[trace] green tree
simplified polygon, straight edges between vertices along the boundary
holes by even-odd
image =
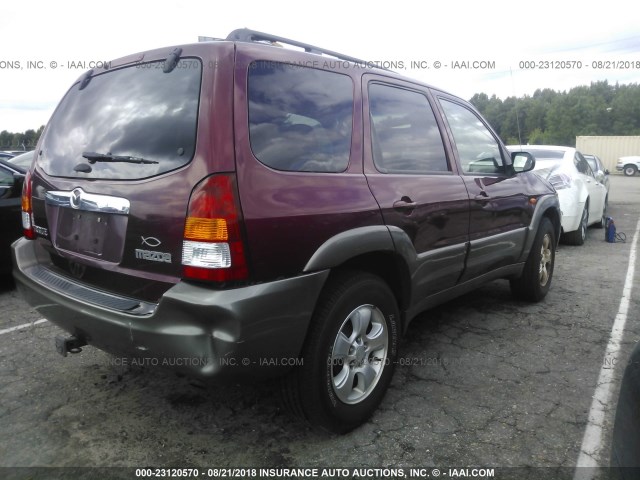
[[[45,126],[43,125],[36,130],[30,129],[23,132],[11,132],[4,130],[0,132],[0,150],[16,150],[24,148],[28,150],[34,149],[38,142],[44,130]]]
[[[486,118],[500,136],[508,143],[519,143],[521,138],[523,143],[554,144],[573,146],[577,135],[640,135],[640,86],[636,84],[620,85],[610,85],[606,80],[560,92],[549,89],[538,89],[532,95],[519,98],[509,97],[502,101],[494,95],[490,97],[484,93],[475,94],[470,100]]]

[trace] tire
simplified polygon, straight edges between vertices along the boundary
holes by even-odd
[[[374,412],[382,400],[392,377],[398,350],[398,333],[399,311],[395,297],[386,283],[377,276],[365,272],[343,271],[332,277],[322,293],[315,311],[303,352],[301,364],[284,380],[283,391],[286,405],[312,425],[334,433],[345,433],[364,423]]]
[[[601,229],[605,228],[606,224],[606,220],[608,207],[608,197],[606,197],[604,203],[603,210],[600,222],[596,223],[594,227]]]
[[[588,201],[587,201],[584,208],[579,226],[577,230],[565,234],[564,237],[565,242],[569,244],[578,246],[583,245],[586,239],[587,234],[588,222]]]
[[[550,220],[545,217],[541,221],[530,252],[524,267],[521,277],[510,281],[510,285],[512,293],[518,299],[534,302],[538,302],[546,296],[551,284],[555,262],[555,252],[557,243],[555,231]]]
[[[623,171],[625,176],[635,176],[637,172],[637,167],[634,165],[625,165]]]

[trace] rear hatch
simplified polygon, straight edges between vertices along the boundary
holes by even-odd
[[[233,170],[231,122],[216,125],[218,131],[212,132],[210,117],[214,109],[223,118],[231,118],[231,68],[214,68],[233,61],[233,44],[219,42],[158,50],[112,62],[109,68],[88,72],[71,87],[57,108],[43,135],[31,179],[33,227],[41,253],[41,265],[59,274],[73,277],[74,281],[103,290],[153,302],[181,278],[183,269],[181,262],[185,217],[192,188],[209,173]],[[217,85],[222,100],[216,105],[205,85]]]

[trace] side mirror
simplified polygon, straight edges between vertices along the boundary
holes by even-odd
[[[527,172],[533,170],[535,167],[535,158],[530,153],[526,152],[513,152],[511,155],[513,167],[516,173]]]
[[[609,175],[610,173],[608,169],[605,169],[604,172],[605,175]]]

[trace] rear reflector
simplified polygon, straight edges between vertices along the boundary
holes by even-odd
[[[28,239],[35,239],[35,232],[33,226],[32,203],[32,191],[31,172],[28,171],[24,179],[21,199],[22,211],[22,219],[23,235]]]
[[[549,181],[554,188],[558,190],[571,187],[572,179],[568,174],[564,173],[560,173],[549,176]]]
[[[242,216],[237,194],[234,174],[221,174],[208,177],[196,186],[190,198],[184,232],[182,259],[184,277],[195,279],[221,282],[247,279],[248,273],[244,244],[241,231]]]

